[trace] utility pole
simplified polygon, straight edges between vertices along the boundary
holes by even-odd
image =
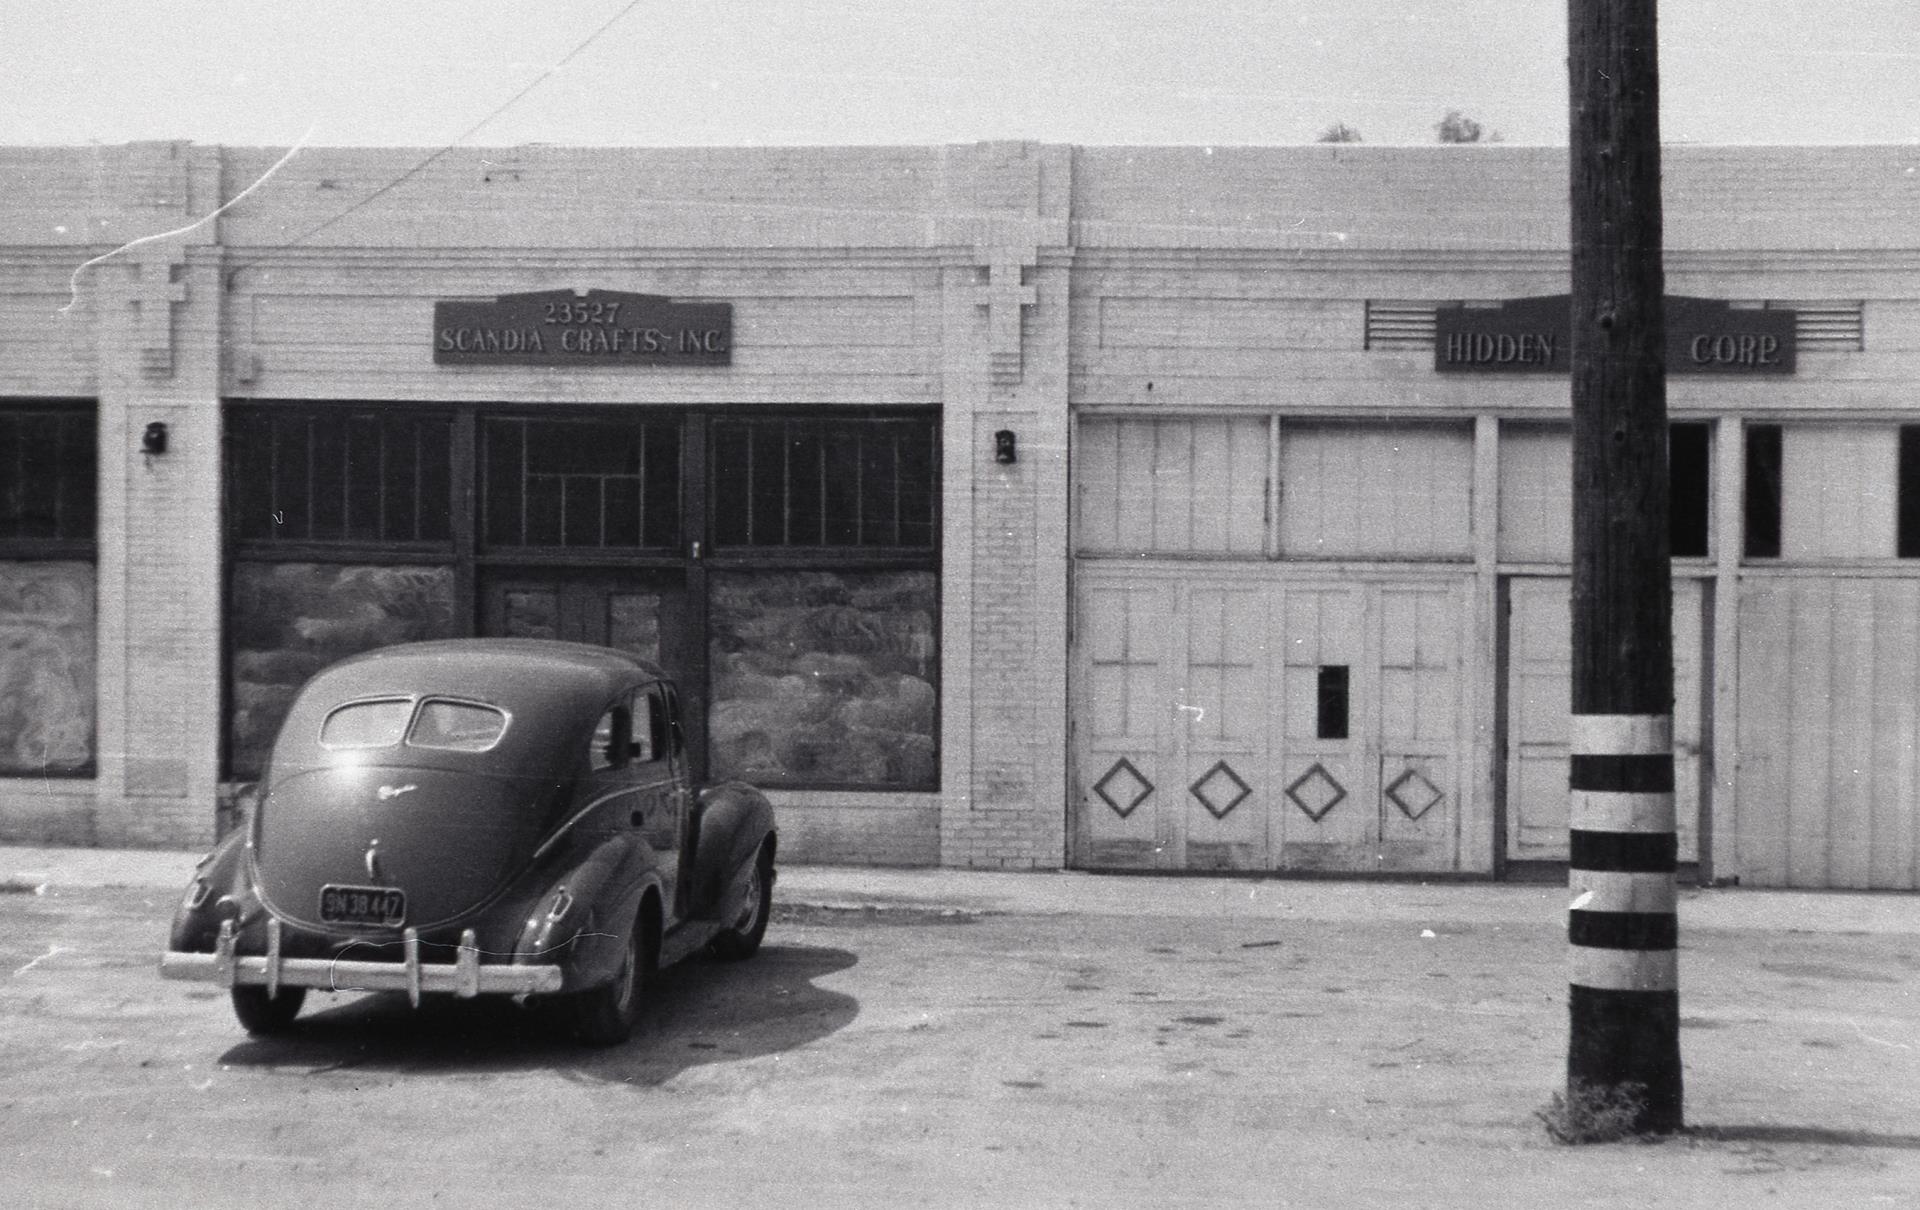
[[[1572,707],[1570,738],[1570,1034],[1567,1099],[1572,1108],[1631,1105],[1633,1131],[1666,1134],[1683,1126],[1678,997],[1672,737],[1672,638],[1660,163],[1655,0],[1569,0],[1570,153],[1573,464]]]

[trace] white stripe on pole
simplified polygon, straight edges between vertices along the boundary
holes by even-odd
[[[1675,831],[1674,795],[1670,792],[1641,792],[1574,790],[1570,792],[1569,826],[1572,830],[1629,833]]]
[[[1574,755],[1668,755],[1672,748],[1672,715],[1609,715],[1576,713],[1570,716],[1570,753]]]
[[[1569,870],[1570,909],[1593,911],[1675,914],[1677,909],[1677,894],[1671,873],[1629,873],[1597,871],[1574,868]]]
[[[1575,945],[1570,947],[1572,958],[1571,984],[1594,989],[1613,991],[1676,991],[1678,987],[1677,951],[1671,950],[1624,950]]]

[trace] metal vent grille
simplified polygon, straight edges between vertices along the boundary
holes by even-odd
[[[1863,303],[1859,301],[1812,300],[1805,301],[1767,300],[1766,309],[1789,309],[1796,312],[1795,327],[1797,347],[1802,351],[1859,351],[1864,349]]]
[[[1733,302],[1733,307],[1795,311],[1796,346],[1804,352],[1859,351],[1864,349],[1863,303],[1859,301],[1810,300],[1768,300],[1758,303]],[[1366,304],[1365,345],[1367,349],[1432,349],[1436,330],[1435,310],[1440,302],[1368,300]]]
[[[1366,300],[1364,348],[1369,349],[1431,349],[1434,345],[1436,328],[1435,303],[1429,301]]]

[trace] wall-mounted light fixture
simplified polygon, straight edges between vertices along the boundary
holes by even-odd
[[[146,424],[141,443],[142,452],[147,455],[159,455],[167,453],[169,436],[168,426],[166,422],[157,421]]]
[[[1003,429],[995,432],[993,437],[994,449],[994,458],[997,463],[1005,465],[1017,462],[1016,435],[1012,430]]]

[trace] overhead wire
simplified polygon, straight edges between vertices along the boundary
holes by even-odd
[[[590,47],[641,4],[643,0],[630,1],[591,32],[563,56],[548,66],[536,77],[454,138],[365,196],[290,240],[266,249],[262,255],[233,268],[227,278],[229,290],[238,273],[261,263],[264,256],[298,246],[401,186],[461,145],[514,106]]]

